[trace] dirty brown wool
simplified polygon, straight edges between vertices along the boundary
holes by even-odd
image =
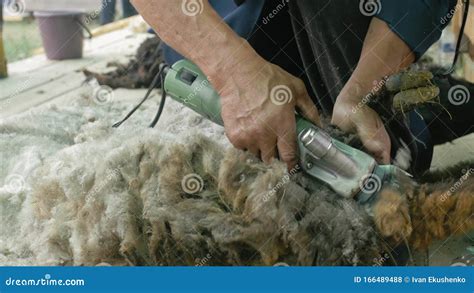
[[[419,184],[408,182],[397,189],[384,189],[372,208],[359,206],[355,201],[342,199],[322,184],[298,172],[287,173],[285,165],[275,162],[267,166],[246,153],[232,149],[226,142],[222,130],[171,101],[158,129],[141,128],[155,112],[155,106],[146,107],[127,124],[119,129],[109,127],[130,108],[118,102],[99,107],[86,97],[72,107],[54,107],[41,111],[28,113],[0,122],[2,161],[2,176],[16,174],[24,178],[24,187],[15,191],[0,189],[0,212],[2,224],[0,228],[0,262],[6,264],[63,265],[95,265],[107,263],[115,265],[271,265],[282,262],[292,265],[374,265],[390,249],[406,241],[416,249],[423,249],[434,239],[444,239],[455,233],[472,231],[473,191],[472,175],[456,185],[463,172],[450,170],[451,177],[434,173]],[[341,139],[352,144],[354,138]],[[194,135],[203,131],[207,136]]]
[[[44,227],[52,232],[39,247],[61,264],[94,265],[104,262],[135,265],[196,265],[205,257],[207,265],[271,265],[280,262],[296,265],[370,265],[387,248],[382,245],[380,239],[386,239],[395,245],[407,238],[418,249],[425,248],[433,238],[442,239],[454,233],[472,229],[473,187],[471,179],[443,202],[439,199],[449,184],[419,186],[403,194],[396,190],[384,190],[373,210],[373,218],[352,200],[341,199],[330,190],[300,174],[289,177],[284,165],[276,162],[267,167],[248,154],[235,150],[227,150],[200,135],[187,138],[188,144],[161,143],[158,137],[144,138],[140,143],[117,149],[95,168],[99,171],[84,184],[84,195],[67,201],[67,191],[61,188],[62,182],[41,180],[35,189],[36,217],[49,225]],[[193,173],[202,179],[202,187],[191,193],[183,187],[183,177]],[[53,224],[63,225],[62,229],[54,229]],[[111,178],[104,186],[103,178]],[[58,218],[58,207],[62,218]]]

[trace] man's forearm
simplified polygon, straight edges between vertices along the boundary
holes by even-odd
[[[184,56],[195,63],[209,76],[213,79],[213,83],[223,83],[223,79],[231,68],[238,68],[238,64],[247,59],[257,58],[257,54],[245,40],[236,35],[214,10],[207,1],[202,1],[203,5],[202,12],[196,13],[189,13],[180,1],[158,0],[132,0],[133,4],[148,23],[159,35],[161,39]]]
[[[341,92],[338,98],[343,101],[347,99],[358,102],[374,89],[376,84],[385,77],[394,74],[407,67],[415,61],[415,55],[402,39],[391,30],[385,22],[376,18],[373,18],[366,37],[359,62],[351,77]]]

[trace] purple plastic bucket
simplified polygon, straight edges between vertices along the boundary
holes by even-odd
[[[83,28],[81,25],[82,14],[74,12],[35,12],[35,16],[38,22],[45,52],[48,59],[54,60],[75,59],[82,58],[83,52],[83,39],[84,41]]]

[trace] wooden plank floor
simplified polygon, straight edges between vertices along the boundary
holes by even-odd
[[[9,77],[0,81],[0,117],[4,118],[22,112],[51,101],[57,100],[66,95],[70,96],[80,92],[83,87],[88,86],[84,84],[85,77],[80,71],[85,68],[97,70],[107,70],[106,64],[111,61],[127,62],[135,53],[137,47],[151,35],[144,33],[136,33],[129,29],[122,29],[85,41],[84,59],[56,61],[47,60],[43,54],[17,62],[9,64]]]

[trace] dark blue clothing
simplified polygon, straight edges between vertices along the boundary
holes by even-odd
[[[103,0],[102,3],[102,9],[100,17],[100,21],[101,25],[104,25],[112,22],[115,21],[116,7],[116,0]],[[127,18],[129,17],[137,14],[136,10],[134,8],[130,2],[130,0],[122,0],[122,4],[123,18]]]
[[[442,30],[447,24],[446,17],[456,5],[456,0],[288,0],[246,0],[238,6],[234,0],[210,0],[212,5],[237,34],[246,39],[263,58],[280,66],[288,72],[304,81],[310,94],[325,116],[331,115],[336,98],[358,63],[364,39],[373,16],[385,21],[389,26],[412,50],[418,59],[440,37]],[[430,166],[433,149],[432,139],[425,120],[415,113],[410,113],[407,124],[403,121],[392,121],[386,124],[392,143],[392,158],[404,144],[409,146],[412,157],[411,173],[420,174]],[[182,57],[170,48],[165,48],[165,59],[170,65]],[[376,9],[369,11],[363,9]]]
[[[440,38],[442,30],[447,26],[449,18],[453,16],[451,12],[456,6],[457,0],[381,0],[381,8],[376,17],[385,21],[394,32],[398,34],[414,52],[418,58],[426,52],[432,44]]]
[[[375,16],[380,19],[385,21],[394,32],[411,48],[418,58],[426,52],[430,46],[440,38],[442,31],[448,23],[445,20],[452,10],[456,5],[457,0],[362,0],[360,7],[365,3],[373,1],[378,12]],[[239,6],[236,5],[234,0],[209,0],[212,6],[241,37],[247,38],[253,30],[261,15],[265,0],[249,0],[245,1]],[[171,64],[182,58],[181,56],[169,48],[165,49],[166,60]],[[358,10],[353,13],[359,13]]]

